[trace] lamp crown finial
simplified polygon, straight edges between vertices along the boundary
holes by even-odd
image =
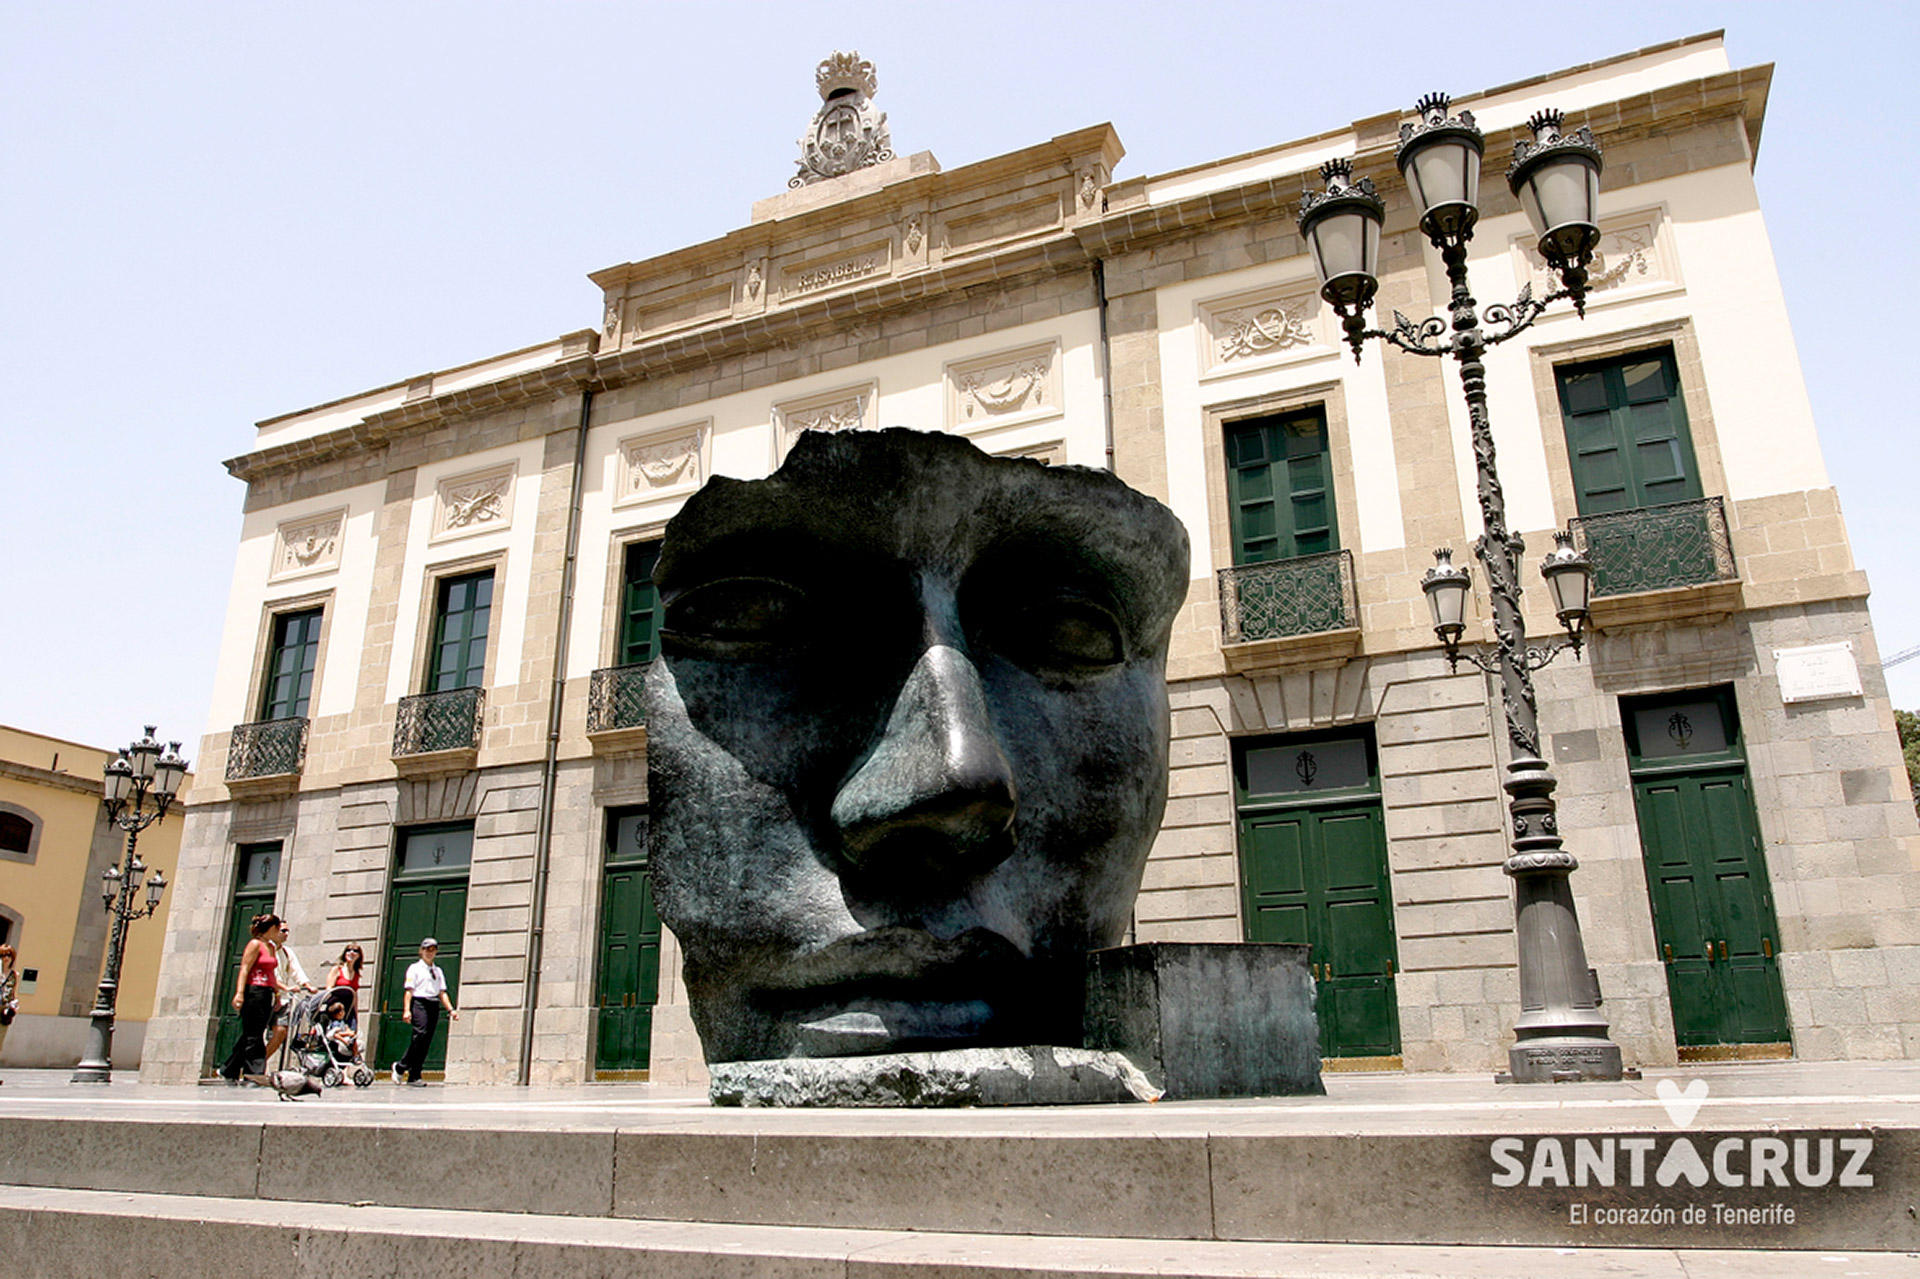
[[[1435,123],[1442,122],[1446,119],[1451,100],[1450,95],[1443,92],[1435,91],[1422,96],[1416,103],[1416,114]]]
[[[1351,159],[1344,157],[1336,157],[1323,163],[1319,171],[1321,178],[1330,184],[1350,185],[1353,167]]]
[[[1563,113],[1556,108],[1547,108],[1536,112],[1527,121],[1527,126],[1535,135],[1536,143],[1545,144],[1557,140],[1561,135],[1564,119]]]

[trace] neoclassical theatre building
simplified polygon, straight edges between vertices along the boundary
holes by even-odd
[[[1319,291],[1295,218],[1324,161],[1345,157],[1385,200],[1377,316],[1445,314],[1447,279],[1393,158],[1408,106],[1270,148],[1149,177],[1116,177],[1121,140],[1104,124],[956,169],[892,149],[871,66],[838,54],[818,68],[822,103],[791,184],[713,240],[592,274],[606,300],[594,327],[261,422],[254,449],[226,464],[247,494],[210,728],[200,747],[142,1078],[200,1078],[237,1031],[225,1011],[247,917],[270,905],[292,919],[307,968],[364,943],[378,1065],[402,1051],[398,981],[421,936],[434,934],[463,1012],[429,1062],[453,1082],[701,1079],[674,940],[653,915],[647,858],[647,732],[637,690],[658,632],[651,572],[664,523],[709,476],[764,477],[801,433],[906,425],[961,434],[988,452],[1110,470],[1172,507],[1192,536],[1191,584],[1173,644],[1171,795],[1136,910],[1138,940],[1309,940],[1321,989],[1323,1054],[1335,1068],[1482,1071],[1503,1067],[1519,1005],[1499,689],[1469,664],[1450,671],[1420,586],[1436,547],[1468,548],[1481,528],[1466,411],[1454,366],[1371,344],[1357,365]],[[1486,358],[1488,392],[1512,527],[1524,533],[1528,631],[1560,633],[1536,565],[1564,528],[1597,566],[1588,645],[1539,671],[1541,744],[1556,771],[1574,892],[1611,1032],[1632,1065],[1747,1057],[1890,1058],[1920,1055],[1920,842],[1860,573],[1821,451],[1753,180],[1771,69],[1731,67],[1716,33],[1455,99],[1485,130],[1487,167],[1469,265],[1482,304],[1551,285],[1503,172],[1531,114],[1556,107],[1604,150],[1599,248],[1584,320],[1563,303]],[[1487,585],[1476,563],[1464,644],[1490,639]]]

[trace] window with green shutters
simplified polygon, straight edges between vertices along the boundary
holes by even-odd
[[[438,585],[433,640],[425,692],[436,692],[483,686],[494,574],[491,569],[486,571],[441,579]]]
[[[1699,498],[1702,492],[1672,350],[1664,347],[1602,361],[1557,367],[1556,377],[1579,513],[1584,517]]]
[[[274,617],[267,667],[263,683],[261,719],[270,720],[307,717],[316,666],[323,610],[314,609],[280,614]]]
[[[1317,408],[1228,422],[1225,431],[1231,525],[1235,564],[1254,564],[1336,550],[1339,546],[1325,413]]]
[[[621,613],[620,647],[617,664],[625,665],[649,662],[656,655],[659,620],[658,596],[652,576],[659,556],[660,542],[651,541],[631,543],[625,551]]]

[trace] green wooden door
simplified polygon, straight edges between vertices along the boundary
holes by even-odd
[[[438,964],[446,979],[450,998],[459,1006],[459,980],[473,838],[472,823],[417,827],[399,832],[398,866],[391,886],[384,943],[377,980],[379,995],[374,1066],[381,1071],[405,1055],[412,1031],[403,1011],[404,977],[409,966],[419,959],[419,942],[430,935],[439,943]],[[423,1067],[435,1071],[444,1069],[450,1020],[443,1015]]]
[[[1311,947],[1323,1057],[1389,1057],[1401,1052],[1394,973],[1396,949],[1376,755],[1370,737],[1348,730],[1272,743],[1245,743],[1235,753],[1246,936],[1250,941],[1305,943]]]
[[[645,1070],[649,1067],[652,1014],[658,991],[661,927],[655,908],[645,845],[646,819],[644,812],[609,813],[609,860],[604,873],[597,997],[596,1072]]]
[[[1638,822],[1658,952],[1666,967],[1677,1045],[1683,1048],[1719,1045],[1788,1043],[1790,1036],[1777,960],[1777,922],[1730,689],[1670,698],[1637,700],[1624,706]]]
[[[273,912],[282,847],[278,841],[241,846],[237,851],[236,889],[229,909],[220,979],[214,990],[214,1009],[218,1019],[212,1063],[216,1066],[225,1061],[241,1034],[240,1016],[230,1005],[244,951],[251,938],[250,925],[256,915]]]
[[[1666,965],[1677,1043],[1683,1046],[1788,1042],[1789,1034],[1775,951],[1778,931],[1746,776],[1738,765],[1714,769],[1640,777],[1633,783],[1654,919],[1656,944]]]
[[[1249,940],[1260,942],[1308,943],[1316,977],[1322,1052],[1323,1057],[1390,1056],[1400,1052],[1393,958],[1395,951],[1391,906],[1388,896],[1382,812],[1377,802],[1344,807],[1296,809],[1242,817],[1241,830]]]
[[[307,716],[313,680],[317,667],[317,657],[323,610],[314,609],[277,615],[274,620],[268,665],[263,682],[261,717],[264,721]]]
[[[1236,564],[1253,564],[1337,550],[1339,545],[1324,412],[1317,409],[1228,423],[1226,430],[1230,516]]]

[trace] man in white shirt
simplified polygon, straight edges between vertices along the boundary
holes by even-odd
[[[278,991],[278,1002],[274,1013],[271,1036],[266,1047],[266,1057],[270,1062],[286,1039],[295,1001],[304,993],[312,993],[315,989],[302,965],[285,940],[273,946],[279,961],[275,974]],[[283,921],[281,926],[285,935],[290,935],[291,926]]]
[[[422,1087],[421,1069],[438,1026],[443,1005],[452,1019],[457,1021],[459,1016],[449,996],[445,976],[436,963],[438,944],[436,939],[428,936],[420,944],[420,959],[408,967],[403,983],[403,1015],[411,1025],[412,1035],[406,1055],[392,1065],[391,1074],[394,1083]]]

